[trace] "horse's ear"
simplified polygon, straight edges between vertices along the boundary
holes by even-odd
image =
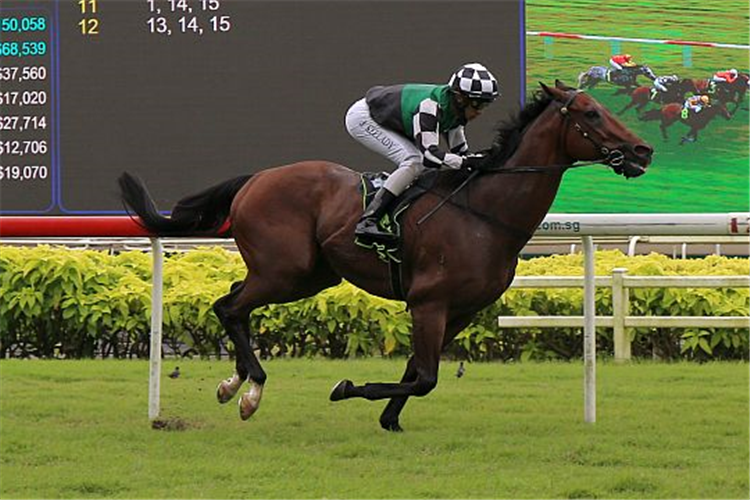
[[[554,99],[565,101],[565,96],[564,92],[560,90],[557,86],[557,80],[556,82],[556,87],[547,87],[544,83],[540,82],[539,83],[543,90],[546,94]]]
[[[555,87],[561,90],[565,91],[574,90],[574,89],[565,84],[560,80],[556,78],[555,83]]]

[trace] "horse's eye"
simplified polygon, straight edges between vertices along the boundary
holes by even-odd
[[[599,117],[600,116],[598,112],[594,110],[589,110],[584,113],[584,116],[589,119],[595,119]]]

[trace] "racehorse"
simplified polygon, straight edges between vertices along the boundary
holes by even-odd
[[[732,115],[737,112],[748,91],[750,83],[750,74],[740,72],[735,80],[731,83],[725,82],[716,82],[709,86],[708,92],[716,99],[725,104],[734,103],[735,107],[731,112]]]
[[[556,81],[554,88],[541,84],[541,89],[515,118],[499,128],[495,144],[481,156],[474,169],[439,173],[435,183],[403,216],[402,267],[403,298],[411,314],[413,351],[400,382],[357,385],[344,379],[333,388],[329,399],[337,401],[350,398],[389,399],[379,422],[388,431],[400,431],[399,416],[409,397],[429,394],[437,384],[441,350],[470,323],[477,312],[496,301],[512,282],[519,253],[549,211],[565,171],[576,162],[603,163],[628,178],[643,175],[651,161],[653,150],[592,97]],[[391,285],[388,264],[354,242],[354,227],[362,213],[361,176],[347,167],[326,161],[308,161],[272,168],[230,180],[178,201],[169,218],[160,213],[142,182],[126,172],[119,179],[123,202],[140,217],[139,222],[154,234],[168,236],[189,236],[213,234],[227,221],[249,273],[243,281],[233,284],[229,293],[217,300],[213,308],[236,348],[236,374],[218,384],[217,397],[222,404],[230,400],[247,380],[250,389],[239,398],[240,418],[247,419],[257,411],[267,376],[252,350],[248,317],[252,310],[267,304],[288,302],[311,296],[344,280],[380,297],[399,298]]]
[[[706,107],[697,113],[690,111],[683,114],[683,103],[669,103],[657,109],[647,111],[638,117],[642,120],[647,121],[660,120],[660,129],[664,140],[668,140],[667,128],[679,121],[691,129],[688,132],[681,140],[681,145],[687,142],[697,142],[699,131],[706,127],[711,120],[719,114],[728,120],[732,118],[724,103],[717,100],[710,106]]]
[[[672,84],[667,86],[667,91],[652,93],[653,87],[647,86],[640,86],[634,89],[630,94],[631,101],[617,113],[622,114],[634,107],[639,115],[643,108],[651,102],[659,104],[664,104],[676,102],[683,103],[687,93],[698,93],[693,79],[682,79]]]
[[[730,114],[734,114],[739,108],[747,93],[750,86],[750,76],[746,73],[740,72],[737,79],[733,83],[721,82],[714,82],[710,79],[694,79],[693,81],[697,91],[694,93],[706,94],[710,95],[713,100],[718,100],[726,105],[732,103],[736,105]]]
[[[638,86],[637,77],[641,75],[645,76],[653,81],[656,77],[653,71],[647,65],[640,65],[632,67],[627,67],[622,70],[617,70],[602,66],[593,66],[578,75],[578,89],[587,89],[594,88],[599,82],[607,82],[619,87],[623,87],[629,91]],[[615,93],[621,93],[620,90]]]

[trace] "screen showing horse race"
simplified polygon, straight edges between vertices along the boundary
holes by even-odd
[[[606,168],[581,168],[567,172],[552,209],[553,213],[721,213],[750,210],[750,134],[748,108],[748,0],[730,0],[719,2],[696,0],[652,2],[570,0],[557,4],[528,1],[526,11],[526,72],[528,93],[541,82],[557,78],[584,89],[612,111],[624,124],[649,143],[654,149],[653,161],[646,175],[627,181],[612,175]],[[614,22],[599,22],[603,19],[618,20]]]
[[[490,146],[496,121],[519,108],[524,92],[523,1],[280,0],[0,0],[0,210],[2,214],[124,214],[115,179],[125,170],[135,173],[151,187],[161,209],[169,209],[182,196],[238,175],[301,160],[326,159],[360,171],[390,171],[393,167],[383,158],[365,149],[348,135],[344,125],[346,110],[372,86],[401,83],[446,83],[454,71],[464,63],[481,62],[496,75],[503,97],[466,131],[473,150]]]

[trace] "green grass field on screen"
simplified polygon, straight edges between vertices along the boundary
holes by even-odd
[[[669,129],[669,141],[663,141],[657,122],[640,121],[632,109],[620,117],[626,124],[655,148],[654,162],[646,176],[627,181],[601,166],[566,173],[561,190],[552,209],[552,213],[707,213],[749,211],[750,207],[748,96],[730,121],[718,117],[702,131],[697,142],[680,145],[680,139],[689,129],[678,122]],[[694,0],[678,1],[616,1],[576,0],[561,2],[550,0],[527,0],[526,5],[526,31],[542,31],[616,37],[690,41],[748,45],[748,0],[712,2]],[[732,68],[748,73],[748,49],[685,47],[672,45],[549,38],[526,36],[527,93],[537,89],[539,80],[551,84],[556,78],[575,87],[578,74],[594,65],[606,66],[613,52],[631,53],[637,62],[649,65],[657,75],[676,74],[682,78],[710,78],[715,71]],[[615,86],[601,84],[590,92],[611,110],[618,111],[630,101],[626,95],[614,95]],[[643,85],[651,83],[646,79],[640,78]]]

